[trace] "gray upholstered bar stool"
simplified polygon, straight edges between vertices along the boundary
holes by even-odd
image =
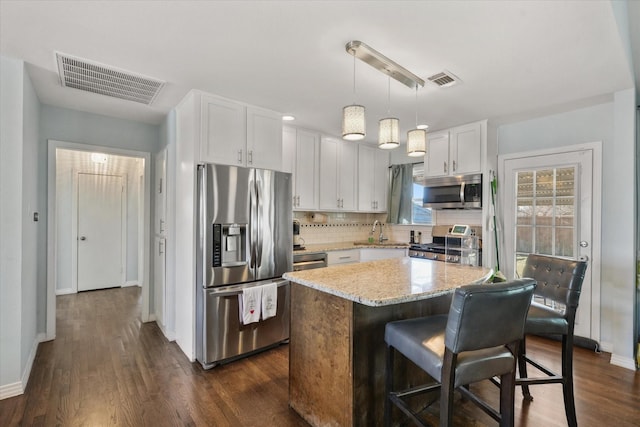
[[[515,281],[491,285],[473,285],[461,287],[455,291],[448,315],[440,315],[390,322],[385,327],[385,340],[387,344],[385,418],[385,427],[391,424],[391,403],[395,404],[418,425],[425,425],[406,402],[405,398],[440,389],[440,426],[451,426],[453,416],[453,393],[455,388],[504,426],[514,426],[514,412],[515,368],[520,341],[523,337],[524,324],[536,282],[531,279],[520,279]],[[436,383],[412,388],[402,391],[392,391],[394,384],[393,371],[395,351],[399,352],[436,380]],[[469,391],[466,385],[495,376],[501,377],[500,408],[499,413]]]
[[[533,278],[538,282],[534,295],[543,298],[547,303],[551,302],[556,305],[556,309],[547,306],[536,302],[532,302],[525,325],[525,334],[546,335],[556,335],[562,337],[562,374],[558,375],[526,355],[526,339],[522,339],[518,363],[520,377],[516,381],[516,385],[521,385],[524,397],[528,400],[533,400],[529,390],[529,385],[538,384],[559,383],[563,384],[563,392],[566,416],[569,427],[577,427],[577,421],[574,398],[573,383],[573,347],[575,318],[583,281],[587,266],[586,262],[534,254],[530,254],[527,258],[522,276]],[[533,378],[528,376],[527,364],[532,365],[546,376]]]

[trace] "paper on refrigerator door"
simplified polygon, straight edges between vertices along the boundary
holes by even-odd
[[[261,285],[249,288],[245,288],[239,296],[239,314],[241,323],[246,324],[254,323],[259,321],[261,313],[262,289]]]

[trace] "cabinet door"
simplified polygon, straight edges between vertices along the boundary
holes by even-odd
[[[387,199],[389,176],[389,152],[384,150],[376,150],[375,154],[374,171],[373,181],[374,183],[374,211],[379,212],[387,212]]]
[[[280,114],[272,111],[255,107],[247,107],[247,142],[246,165],[252,167],[274,170],[278,171],[282,170],[282,121]]]
[[[340,208],[340,197],[338,193],[338,155],[340,142],[334,139],[328,138],[322,138],[320,144],[320,162],[319,205],[320,209],[329,209],[334,210]]]
[[[425,176],[444,176],[449,174],[449,132],[447,131],[430,134],[428,134],[427,141],[427,152],[425,158]]]
[[[297,136],[296,159],[296,169],[295,173],[296,179],[296,192],[294,196],[297,200],[294,204],[294,209],[306,210],[313,209],[318,209],[318,196],[319,188],[318,184],[319,174],[319,138],[317,134],[297,129]]]
[[[352,142],[344,141],[339,141],[338,162],[338,195],[340,202],[341,209],[348,210],[356,210],[357,170],[357,145]]]
[[[376,148],[366,146],[361,143],[358,146],[358,210],[361,211],[370,212],[374,210],[374,181],[373,179],[375,167],[375,152]]]
[[[451,174],[456,174],[479,173],[481,170],[481,123],[472,123],[472,124],[461,126],[451,129],[450,153],[451,159]]]
[[[282,136],[282,171],[294,174],[295,170],[296,154],[296,129],[289,127],[283,127]],[[295,187],[293,193],[295,195]]]
[[[201,104],[201,115],[202,131],[200,147],[200,161],[231,165],[246,165],[246,110],[244,106],[233,102],[203,94]]]

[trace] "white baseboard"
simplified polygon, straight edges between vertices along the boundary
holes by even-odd
[[[600,344],[600,350],[606,352],[612,353],[613,351],[613,347],[612,343],[602,341]]]
[[[168,341],[172,342],[176,341],[176,339],[175,332],[169,331],[159,322],[156,319],[156,323]]]
[[[127,281],[121,286],[123,287],[140,286],[139,282],[136,280],[134,281]]]
[[[58,295],[65,295],[78,293],[73,289],[71,288],[66,288],[64,289],[56,289],[55,294]]]
[[[45,341],[46,337],[44,333],[39,333],[36,337],[34,341],[23,372],[21,377],[21,381],[0,386],[0,400],[16,396],[23,394],[26,388],[36,355],[39,343]]]
[[[610,364],[622,367],[631,370],[636,371],[636,364],[633,358],[625,357],[613,354],[612,353],[610,360]]]
[[[19,381],[17,382],[0,386],[0,400],[6,399],[20,395],[24,393],[24,388],[23,390],[22,382]]]

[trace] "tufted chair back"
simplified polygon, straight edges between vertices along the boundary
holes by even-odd
[[[587,266],[586,261],[579,261],[535,254],[529,254],[524,268],[522,276],[535,279],[538,282],[533,294],[564,304],[567,308],[567,312],[571,311],[575,312],[578,306],[581,289]]]

